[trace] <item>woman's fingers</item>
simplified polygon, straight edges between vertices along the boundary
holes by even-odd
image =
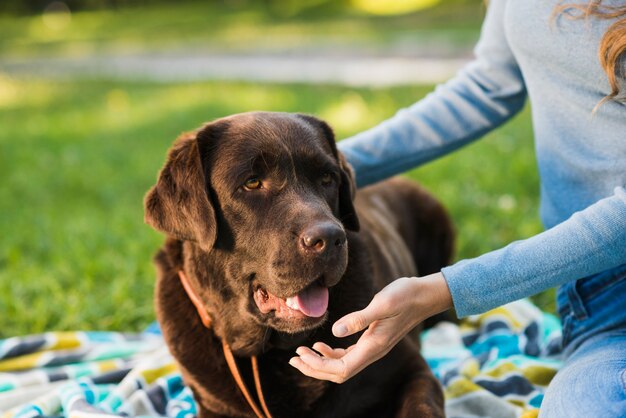
[[[290,364],[295,367],[307,376],[328,380],[338,383],[343,383],[373,362],[379,359],[388,351],[389,347],[383,346],[373,343],[366,338],[362,337],[357,344],[352,346],[347,349],[333,349],[323,343],[317,343],[313,346],[321,355],[306,347],[299,347],[296,351],[299,357],[295,357],[290,360]]]
[[[289,364],[296,368],[305,375],[319,379],[329,380],[338,383],[343,383],[354,374],[347,366],[343,358],[330,358],[324,357],[310,350],[309,351],[301,350],[302,347],[298,349],[299,357],[294,357],[290,359]]]
[[[334,349],[322,342],[316,342],[312,348],[323,356],[329,358],[338,359],[342,357],[347,353],[347,349],[338,348]],[[300,354],[298,350],[295,351]]]
[[[307,376],[321,380],[325,380],[330,381],[337,383],[343,383],[339,380],[337,375],[331,373],[327,373],[313,368],[300,357],[296,356],[297,357],[293,357],[289,360],[289,364],[297,369],[302,373]]]
[[[333,334],[337,337],[343,337],[348,336],[367,328],[374,319],[368,317],[366,309],[348,314],[339,320],[333,325],[332,330]]]
[[[376,296],[367,307],[362,310],[353,312],[336,321],[332,328],[333,334],[337,337],[343,337],[348,336],[365,329],[374,321],[384,318],[390,314],[388,311],[388,304],[382,303],[380,296]]]
[[[322,343],[316,343],[321,344],[327,347],[321,347],[323,351],[328,351],[331,355],[336,357],[329,357],[323,356],[306,347],[299,347],[295,352],[299,355],[290,359],[289,363],[306,375],[312,377],[319,379],[329,380],[338,383],[342,383],[341,378],[347,371],[341,356],[339,356],[339,350],[347,354],[346,350],[337,349],[333,349]]]

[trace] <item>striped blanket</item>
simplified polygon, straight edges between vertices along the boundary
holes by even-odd
[[[90,418],[118,416],[130,417],[143,416],[185,418],[195,416],[196,408],[191,391],[184,384],[174,361],[166,349],[157,327],[152,325],[145,333],[131,334],[108,332],[55,332],[0,340],[0,418],[29,418],[39,416]],[[546,387],[560,366],[558,355],[560,351],[560,327],[557,319],[540,311],[528,301],[523,300],[465,320],[459,325],[443,323],[423,334],[423,353],[445,390],[448,417],[519,417],[528,418],[536,416]]]

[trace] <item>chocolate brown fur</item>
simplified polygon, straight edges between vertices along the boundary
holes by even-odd
[[[450,222],[442,206],[410,181],[395,179],[359,191],[353,205],[355,191],[350,169],[336,149],[332,132],[326,124],[310,116],[256,112],[221,119],[176,139],[156,185],[145,196],[146,222],[169,237],[157,255],[158,281],[155,299],[157,314],[165,339],[198,403],[200,417],[255,417],[230,374],[222,350],[222,340],[231,346],[248,387],[254,387],[247,357],[258,355],[264,396],[273,417],[443,417],[443,393],[412,340],[406,338],[385,357],[341,385],[306,377],[287,363],[298,346],[323,341],[334,347],[346,347],[354,343],[359,336],[337,339],[331,334],[331,324],[347,313],[363,308],[386,282],[398,277],[437,271],[450,260],[453,238]],[[330,289],[328,310],[322,318],[281,317],[277,312],[262,313],[253,296],[264,289],[279,299],[297,294],[313,282]],[[179,282],[178,272],[183,269],[213,320],[210,329],[204,327],[195,308]],[[325,228],[334,234],[319,251],[303,243],[304,234]],[[261,177],[264,188],[250,191],[241,186],[252,174]],[[322,173],[330,173],[332,182],[321,180]]]

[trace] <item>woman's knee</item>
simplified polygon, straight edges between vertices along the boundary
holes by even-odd
[[[597,345],[583,346],[572,355],[562,370],[558,372],[549,387],[541,407],[540,418],[573,417],[618,417],[623,418],[626,414],[626,335],[616,338],[608,338],[598,341]]]

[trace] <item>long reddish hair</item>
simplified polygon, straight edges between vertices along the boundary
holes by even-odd
[[[618,19],[611,24],[601,39],[598,50],[598,54],[601,65],[606,73],[612,91],[600,102],[598,106],[607,101],[612,100],[626,103],[626,93],[622,84],[626,79],[626,5],[614,6],[603,5],[601,0],[591,0],[586,4],[566,4],[557,6],[554,11],[553,16],[565,16],[572,19],[584,19],[592,17],[602,19]]]

